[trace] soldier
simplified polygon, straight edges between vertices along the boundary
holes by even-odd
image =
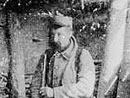
[[[32,93],[32,98],[37,98],[41,96],[41,98],[67,98],[88,98],[92,97],[94,89],[95,81],[95,68],[92,57],[91,56],[88,50],[87,50],[83,48],[79,47],[74,36],[73,37],[72,23],[72,19],[71,17],[63,16],[55,16],[54,21],[55,19],[55,22],[52,29],[53,37],[55,43],[56,48],[49,49],[46,51],[44,55],[42,55],[38,65],[32,81],[32,85],[31,89]]]

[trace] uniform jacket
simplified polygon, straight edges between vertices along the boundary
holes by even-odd
[[[93,60],[90,54],[86,49],[82,49],[80,55],[78,64],[79,68],[74,65],[76,65],[75,60],[77,60],[76,58],[78,47],[77,43],[74,37],[72,37],[71,42],[71,44],[68,49],[67,48],[64,52],[60,53],[57,52],[52,50],[47,50],[44,55],[42,55],[33,78],[32,81],[31,89],[32,93],[32,98],[39,98],[39,90],[42,85],[43,82],[46,82],[46,84],[53,88],[54,92],[54,98],[88,98],[92,96],[93,94],[95,82],[95,67],[93,61]],[[43,71],[45,64],[43,63],[46,63],[46,71],[44,73]],[[81,70],[78,70],[78,73],[76,68],[80,69]],[[45,75],[45,77],[42,76]],[[45,56],[46,54],[46,58]],[[49,71],[50,70],[52,71]],[[43,81],[44,80],[46,81]]]

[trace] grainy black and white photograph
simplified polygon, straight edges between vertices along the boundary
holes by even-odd
[[[130,98],[130,42],[130,0],[0,0],[0,98]]]

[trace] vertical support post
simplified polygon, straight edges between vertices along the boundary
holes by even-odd
[[[127,10],[128,0],[113,0],[111,7],[110,20],[110,25],[108,27],[108,32],[107,30],[108,35],[107,38],[107,42],[105,50],[105,54],[103,70],[102,71],[100,80],[99,84],[98,93],[98,98],[105,98],[105,95],[104,95],[107,90],[108,89],[112,82],[115,78],[117,76],[118,70],[122,61],[123,55],[124,39],[125,30],[126,22],[127,11],[125,10]],[[115,98],[115,95],[114,97],[110,96],[106,97],[109,98]]]

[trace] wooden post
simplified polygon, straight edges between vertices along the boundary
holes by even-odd
[[[119,78],[115,77],[117,76],[117,73],[119,68],[122,61],[123,55],[124,38],[125,27],[126,23],[127,10],[128,0],[114,0],[112,3],[110,17],[110,25],[109,25],[107,33],[108,33],[107,40],[107,42],[105,50],[105,54],[103,70],[102,71],[100,80],[99,84],[98,93],[98,98],[105,98],[105,93],[112,84],[114,79],[115,80]],[[113,97],[108,94],[107,98],[114,98],[117,96],[113,96]],[[114,94],[115,95],[116,91]]]
[[[17,96],[15,97],[20,98],[26,98],[25,92],[26,94],[25,87],[25,71],[24,73],[25,69],[25,65],[24,56],[24,51],[23,47],[24,43],[24,36],[21,29],[20,28],[20,24],[18,20],[17,21],[17,16],[15,16],[14,20],[15,22],[13,23],[17,22],[16,23],[15,25],[14,23],[12,27],[14,28],[11,28],[12,38],[12,51],[13,67],[13,74],[12,72],[13,76],[13,85],[17,93]]]
[[[128,3],[128,7],[127,11],[128,13],[126,23],[125,40],[124,38],[124,40],[125,44],[124,42],[124,51],[123,60],[121,68],[120,79],[121,77],[122,81],[120,81],[118,86],[117,95],[119,98],[129,98],[130,96],[130,2]]]
[[[5,23],[2,23],[3,20],[5,20],[5,15],[1,10],[0,15],[0,98],[7,98],[8,94],[7,96],[7,92],[5,92],[5,89],[7,89],[6,84],[7,86],[7,78],[6,78],[8,75],[8,70],[9,56],[8,52],[9,52],[7,48],[7,41],[6,43],[7,39],[5,35],[4,26]]]

